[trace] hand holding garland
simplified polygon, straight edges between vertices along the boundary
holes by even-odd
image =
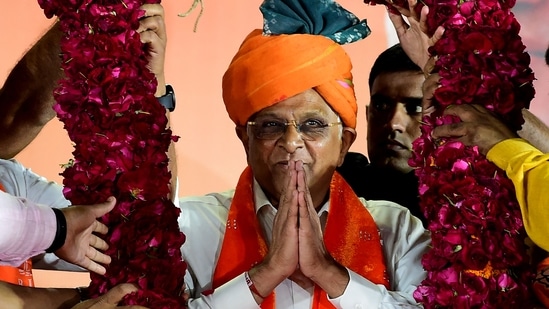
[[[153,74],[154,72],[157,82],[157,86],[155,94],[156,97],[162,97],[166,92],[166,85],[164,71],[165,56],[167,40],[167,37],[164,18],[164,8],[159,4],[145,4],[140,8],[144,11],[144,15],[139,21],[139,27],[137,31],[140,35],[140,40],[145,46],[148,63],[148,67]]]
[[[429,8],[425,6],[420,7],[417,0],[406,0],[407,3],[400,5],[396,2],[391,5],[392,9],[388,6],[388,11],[389,17],[396,31],[397,35],[402,47],[410,59],[421,68],[425,68],[427,63],[430,58],[429,49],[432,46],[441,38],[444,33],[444,28],[440,26],[430,35],[427,23],[427,16],[429,13]],[[424,70],[425,75],[430,73]]]
[[[0,256],[1,264],[17,267],[29,258],[44,252],[50,253],[54,252],[59,258],[82,267],[90,271],[100,274],[105,274],[105,268],[100,264],[109,264],[111,260],[109,256],[100,251],[108,248],[107,244],[94,233],[107,234],[107,227],[96,219],[111,211],[115,204],[114,198],[106,202],[92,205],[77,205],[59,209],[46,205],[37,204],[28,199],[14,196],[4,192],[0,192],[0,205],[2,205],[0,216],[2,220],[2,231],[0,239]]]
[[[125,283],[116,286],[111,289],[105,294],[97,298],[84,301],[78,304],[70,309],[116,309],[114,308],[123,309],[147,309],[146,307],[137,305],[122,306],[118,306],[118,305],[126,295],[139,291],[136,285]]]
[[[454,123],[442,125],[434,128],[432,132],[432,137],[436,139],[443,138],[450,138],[459,141],[468,146],[478,146],[481,153],[485,155],[493,146],[502,141],[508,139],[516,138],[519,136],[512,131],[494,114],[482,106],[474,104],[465,104],[461,105],[451,105],[444,110],[443,115],[447,116],[449,115],[458,117],[461,121]]]
[[[443,116],[455,116],[459,118],[460,122],[441,125],[433,128],[431,135],[434,139],[449,138],[461,142],[467,146],[478,146],[481,153],[484,155],[496,144],[504,140],[518,137],[518,135],[509,128],[492,112],[480,105],[472,104],[463,104],[461,105],[449,105],[442,113]],[[422,104],[423,114],[425,116],[431,115],[437,107],[433,105],[434,92],[440,86],[439,82],[440,78],[439,74],[435,73],[429,76],[424,83],[423,88],[424,96]]]
[[[139,27],[137,31],[140,35],[141,42],[145,45],[148,62],[148,67],[155,75],[157,82],[157,87],[155,93],[156,98],[166,95],[166,84],[164,71],[165,57],[167,41],[167,36],[164,17],[165,17],[164,8],[159,4],[145,4],[140,8],[144,11],[144,15],[139,21]],[[174,200],[177,195],[177,160],[173,140],[169,147],[168,153],[169,161],[169,169],[172,176],[170,182],[170,199]],[[166,116],[168,120],[167,126],[171,127],[170,118],[170,112],[166,109]]]
[[[66,218],[67,228],[66,238],[63,246],[55,252],[58,257],[87,269],[98,274],[105,274],[106,270],[101,264],[109,264],[112,258],[98,250],[104,250],[108,249],[107,243],[102,239],[93,233],[106,234],[108,230],[104,224],[96,220],[104,215],[113,209],[115,205],[115,200],[112,196],[104,203],[94,205],[78,206],[70,206],[61,210]]]
[[[123,297],[138,290],[136,286],[132,284],[121,284],[114,287],[105,294],[95,299],[91,299],[80,302],[80,297],[75,289],[65,289],[37,288],[25,287],[4,282],[0,282],[0,298],[3,302],[0,302],[0,309],[22,309],[29,308],[52,309],[61,309],[59,308],[73,309],[148,309],[146,307],[138,306],[117,306]]]

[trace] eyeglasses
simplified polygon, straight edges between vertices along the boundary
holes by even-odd
[[[303,139],[308,141],[319,140],[325,137],[330,127],[342,124],[342,121],[331,123],[324,123],[318,120],[310,119],[298,124],[294,119],[288,122],[284,122],[277,120],[270,120],[248,121],[247,125],[251,128],[253,133],[256,138],[264,140],[277,140],[285,134],[288,126],[293,126]]]

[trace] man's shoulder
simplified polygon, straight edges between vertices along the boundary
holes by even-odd
[[[223,192],[217,192],[199,196],[185,196],[179,198],[179,207],[183,209],[193,209],[204,210],[207,208],[224,208],[228,209],[232,201],[234,194],[235,190],[231,189]]]
[[[213,235],[224,232],[225,224],[227,220],[229,208],[234,194],[234,190],[231,190],[223,192],[217,193],[212,193],[200,196],[187,196],[179,198],[179,207],[181,210],[178,220],[180,228],[184,233],[198,237],[203,237],[202,233],[209,233]]]
[[[23,165],[14,159],[4,160],[6,159],[0,159],[0,182],[6,192],[18,196],[27,197],[24,188],[24,176],[27,170]]]
[[[380,229],[383,230],[389,229],[391,230],[398,229],[404,226],[412,225],[417,227],[423,229],[423,225],[420,219],[413,215],[408,208],[394,202],[383,200],[365,200],[361,197],[360,199],[364,204],[366,208],[370,213]]]
[[[0,168],[3,170],[24,170],[25,168],[20,162],[15,159],[0,159]]]
[[[360,199],[368,210],[373,211],[393,212],[394,213],[405,212],[409,212],[409,209],[395,202],[390,201],[386,200],[365,200],[364,198],[360,198]]]

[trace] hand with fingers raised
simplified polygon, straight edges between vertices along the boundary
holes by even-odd
[[[105,274],[106,268],[100,264],[110,264],[111,258],[100,251],[108,249],[107,243],[94,233],[106,234],[108,230],[106,226],[96,220],[109,212],[114,208],[116,201],[114,197],[110,197],[106,202],[94,205],[80,206],[72,206],[62,209],[63,215],[65,216],[67,232],[65,241],[62,247],[54,252],[57,256],[67,261],[99,274]]]
[[[164,95],[166,87],[164,71],[165,57],[167,41],[167,37],[164,16],[164,8],[159,4],[146,4],[140,7],[144,12],[143,16],[139,21],[139,27],[137,31],[140,35],[140,40],[145,46],[147,52],[148,66],[152,73],[154,73],[158,83],[155,95],[157,97]]]
[[[436,106],[434,102],[434,94],[436,90],[440,87],[440,77],[438,73],[434,73],[427,76],[422,86],[423,95],[422,100],[422,112],[423,116],[428,116],[434,112],[440,106]]]
[[[392,7],[396,9],[398,13],[394,9],[388,8],[389,17],[395,29],[402,47],[411,60],[421,68],[425,68],[430,56],[428,49],[436,43],[442,36],[444,32],[444,28],[440,26],[432,33],[428,32],[427,17],[430,9],[426,6],[422,7],[419,14],[416,8],[418,5],[418,0],[407,0],[409,7],[403,7],[393,3]]]

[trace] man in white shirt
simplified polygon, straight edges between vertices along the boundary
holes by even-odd
[[[249,166],[243,173],[234,191],[180,199],[180,227],[188,238],[181,251],[189,266],[186,283],[191,293],[190,308],[370,308],[422,307],[413,300],[413,291],[425,277],[420,261],[428,246],[430,239],[419,220],[411,216],[408,210],[391,202],[367,202],[357,197],[347,183],[335,172],[355,138],[356,106],[349,58],[337,41],[349,42],[366,35],[367,31],[353,15],[332,4],[300,4],[290,1],[300,14],[288,12],[289,5],[280,10],[275,7],[283,1],[266,1],[261,9],[266,17],[264,31],[256,30],[249,34],[233,59],[223,79],[223,97],[228,114],[236,126],[236,132],[245,149]],[[282,14],[288,13],[291,20],[304,12],[316,15],[308,20],[327,20],[326,26],[310,25],[312,35],[278,31],[290,22]]]
[[[275,24],[269,24],[267,37],[257,30],[250,34],[233,60],[224,78],[223,88],[226,107],[246,151],[249,165],[234,191],[181,199],[180,229],[188,236],[182,252],[189,266],[185,281],[191,294],[189,308],[340,308],[368,308],[421,307],[413,300],[412,293],[426,275],[419,260],[427,250],[430,239],[417,218],[411,216],[408,210],[390,202],[366,202],[358,198],[340,176],[335,173],[356,136],[356,101],[353,89],[350,60],[340,45],[321,35],[299,34],[277,35]],[[328,1],[328,20],[340,15],[349,18],[338,31],[326,34],[336,41],[355,40],[367,34],[367,27],[348,12],[342,12]]]

